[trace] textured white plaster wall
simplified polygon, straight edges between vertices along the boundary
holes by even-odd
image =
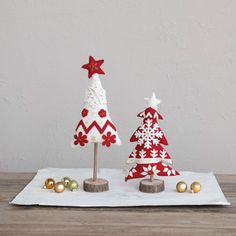
[[[86,62],[90,54],[97,58],[105,58],[104,69],[107,75],[102,78],[103,86],[107,91],[109,109],[113,120],[117,125],[124,146],[108,149],[100,147],[99,166],[123,168],[125,161],[135,144],[128,143],[129,138],[138,126],[140,121],[135,115],[144,108],[145,103],[143,97],[149,96],[153,90],[163,102],[160,109],[165,118],[161,125],[169,142],[167,149],[175,162],[175,167],[182,170],[211,171],[218,173],[236,173],[236,124],[236,1],[216,0],[180,1],[135,0],[121,1],[115,0],[87,1],[56,0],[26,1],[0,0],[0,171],[33,171],[45,167],[86,167],[92,165],[92,145],[79,150],[71,149],[70,145],[75,127],[80,116],[85,90],[89,83],[85,71],[79,67]]]

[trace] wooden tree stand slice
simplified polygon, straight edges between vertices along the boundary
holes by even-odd
[[[88,179],[84,180],[83,185],[83,187],[84,191],[89,192],[101,192],[108,191],[109,189],[109,182],[107,180],[103,179],[96,179],[96,181],[93,181],[93,178]]]
[[[150,181],[150,179],[145,179],[140,181],[139,189],[141,192],[150,193],[156,193],[160,192],[164,190],[164,181],[159,179],[153,179],[153,181]]]

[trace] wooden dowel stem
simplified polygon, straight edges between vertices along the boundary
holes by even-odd
[[[153,182],[154,175],[150,175],[150,182]]]
[[[93,181],[95,182],[97,179],[97,161],[98,147],[98,143],[94,143],[94,156],[93,171]]]

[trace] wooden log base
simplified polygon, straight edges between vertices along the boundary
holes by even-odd
[[[159,179],[155,179],[152,181],[149,180],[151,179],[145,179],[140,181],[139,189],[141,192],[150,193],[156,193],[164,191],[164,181]]]
[[[84,180],[83,185],[83,187],[84,191],[89,192],[101,192],[108,191],[109,189],[109,182],[107,180],[103,179],[98,179],[95,181],[94,182],[92,178]]]

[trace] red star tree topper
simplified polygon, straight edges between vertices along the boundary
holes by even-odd
[[[180,174],[168,165],[172,164],[172,160],[167,152],[161,145],[169,145],[166,138],[158,123],[157,119],[164,119],[157,111],[157,106],[160,102],[153,93],[151,98],[147,98],[148,103],[148,107],[142,112],[137,115],[143,119],[143,123],[135,132],[130,139],[130,142],[138,142],[134,150],[130,155],[128,159],[127,163],[136,163],[135,167],[131,168],[128,174],[125,179],[126,181],[130,179],[137,178],[142,178],[146,176],[151,176],[155,175],[164,176],[174,176]]]
[[[87,64],[85,64],[81,67],[88,70],[88,78],[91,78],[93,74],[105,74],[103,70],[100,68],[101,66],[104,62],[104,60],[98,60],[96,61],[91,55],[89,58],[89,63]]]
[[[110,117],[107,106],[106,93],[102,86],[100,81],[99,74],[105,74],[101,67],[104,61],[105,60],[95,60],[91,55],[89,58],[89,63],[81,67],[88,70],[88,78],[91,78],[91,85],[87,88],[84,101],[85,103],[81,113],[81,118],[79,121],[75,131],[73,145],[75,147],[82,147],[89,143],[94,143],[94,156],[93,175],[93,179],[88,179],[84,181],[84,190],[89,192],[93,192],[108,191],[108,181],[101,179],[97,179],[97,157],[98,143],[101,143],[104,147],[109,147],[113,144],[120,145],[121,142],[118,136],[116,128]]]

